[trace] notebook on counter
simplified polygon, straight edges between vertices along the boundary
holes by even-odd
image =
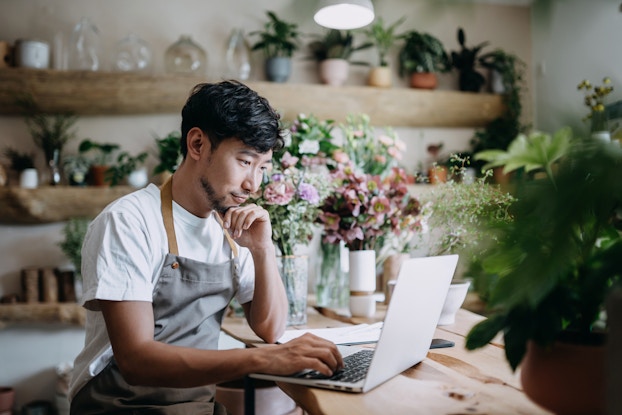
[[[375,349],[352,346],[338,346],[346,367],[329,378],[310,370],[287,376],[260,374],[250,374],[253,378],[292,383],[315,387],[358,393],[367,392],[423,360],[427,355],[450,283],[455,271],[458,259],[458,255],[448,255],[422,258],[409,258],[402,263],[394,290]]]

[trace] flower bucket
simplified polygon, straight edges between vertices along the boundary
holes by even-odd
[[[294,255],[292,256],[278,256],[277,261],[278,269],[286,291],[288,303],[288,314],[287,325],[289,326],[306,324],[307,320],[308,269],[309,259],[306,255],[300,256]]]

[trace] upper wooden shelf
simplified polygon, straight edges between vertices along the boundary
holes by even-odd
[[[108,203],[136,189],[128,186],[104,187],[45,186],[34,189],[25,189],[18,187],[0,187],[0,223],[9,224],[35,224],[65,221],[75,217],[94,218]]]
[[[322,119],[332,119],[338,122],[345,121],[348,114],[367,113],[376,126],[445,127],[482,127],[505,111],[501,95],[439,90],[430,91],[399,87],[385,89],[365,86],[345,86],[337,87],[325,85],[260,82],[246,82],[249,86],[268,99],[272,105],[283,114],[284,119],[291,120],[299,113],[313,114]],[[21,114],[15,103],[16,95],[26,93],[31,94],[43,111],[51,113],[71,112],[80,115],[114,115],[168,113],[179,113],[192,87],[207,80],[201,77],[177,75],[145,75],[130,73],[108,72],[41,70],[17,68],[0,69],[0,114],[11,115]]]

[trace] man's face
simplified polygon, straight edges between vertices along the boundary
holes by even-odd
[[[209,152],[204,162],[206,166],[205,172],[200,179],[201,185],[204,190],[211,208],[221,213],[225,212],[228,208],[241,205],[247,200],[250,195],[258,190],[265,172],[271,167],[272,151],[261,153],[245,145],[239,139],[227,139],[220,144],[217,149]]]

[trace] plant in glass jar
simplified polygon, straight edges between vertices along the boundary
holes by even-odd
[[[65,145],[70,141],[75,138],[75,133],[72,129],[79,118],[72,114],[47,114],[42,111],[30,95],[24,95],[18,98],[17,102],[21,110],[30,133],[34,142],[43,152],[45,157],[46,163],[50,170],[50,184],[55,185],[59,184],[61,180],[60,171],[62,151]]]

